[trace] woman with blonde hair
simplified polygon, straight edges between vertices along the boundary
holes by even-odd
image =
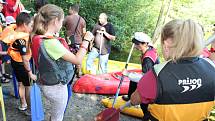
[[[51,114],[50,121],[62,121],[68,98],[67,87],[68,82],[71,80],[74,72],[73,64],[81,64],[83,59],[87,52],[89,43],[93,40],[94,36],[89,32],[87,32],[81,45],[79,50],[76,55],[75,55],[69,51],[67,43],[62,39],[56,38],[55,34],[59,32],[62,26],[62,23],[64,18],[64,14],[63,9],[59,7],[51,4],[47,4],[40,9],[34,20],[34,24],[33,31],[35,35],[32,40],[32,49],[34,61],[36,62],[37,68],[39,72],[39,78],[38,82],[44,95],[51,103]]]
[[[161,44],[163,52],[164,57],[166,60],[166,62],[157,65],[143,76],[139,82],[136,91],[132,94],[131,99],[131,103],[135,105],[142,103],[151,104],[148,109],[150,113],[150,120],[169,121],[201,121],[206,120],[210,111],[215,104],[214,100],[215,92],[215,67],[214,63],[210,60],[206,58],[200,58],[199,56],[201,53],[204,46],[203,41],[203,34],[201,26],[191,20],[172,20],[164,26],[162,31],[161,38]]]

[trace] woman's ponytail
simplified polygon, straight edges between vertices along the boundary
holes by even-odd
[[[64,14],[63,10],[61,10],[63,9],[55,5],[51,4],[48,4],[44,6],[39,10],[37,15],[35,16],[34,21],[33,33],[37,35],[44,35],[46,32],[48,28],[48,26],[50,21],[56,18],[60,19],[63,18]]]

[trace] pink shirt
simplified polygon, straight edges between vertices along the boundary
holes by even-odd
[[[24,6],[20,3],[16,11],[14,11],[13,7],[15,6],[16,2],[16,0],[6,0],[7,4],[4,5],[3,10],[3,15],[4,13],[5,17],[10,16],[12,16],[16,19],[17,16],[20,12],[21,11],[24,9]]]
[[[157,82],[156,78],[157,78],[153,71],[151,70],[153,69],[150,70],[146,73],[144,75],[140,80],[137,86],[137,90],[141,96],[141,102],[145,104],[153,103],[154,102],[157,95]]]

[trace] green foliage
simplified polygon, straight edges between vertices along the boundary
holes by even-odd
[[[138,31],[142,31],[147,33],[151,36],[155,26],[161,3],[160,0],[105,0],[67,0],[63,1],[57,0],[49,0],[49,3],[55,4],[63,8],[65,12],[66,15],[68,12],[69,5],[73,3],[79,3],[81,7],[80,11],[80,15],[84,17],[87,23],[87,30],[91,30],[98,20],[98,18],[99,14],[103,12],[107,13],[109,17],[108,20],[110,22],[114,25],[116,32],[117,39],[116,40],[112,42],[113,50],[115,50],[114,53],[117,51],[121,51],[126,55],[122,56],[121,53],[117,53],[117,54],[111,54],[111,58],[114,59],[118,60],[122,60],[124,61],[126,56],[128,55],[129,49],[131,46],[131,39],[134,32]],[[24,3],[26,7],[35,8],[32,6],[34,2],[29,2],[26,0]],[[139,56],[136,60],[137,63],[139,60]],[[64,32],[61,32],[62,36]]]
[[[99,14],[103,12],[107,13],[109,17],[108,21],[114,24],[116,32],[117,39],[112,42],[113,50],[110,56],[111,59],[125,61],[127,57],[131,47],[131,39],[135,31],[142,31],[152,36],[158,17],[160,9],[162,2],[161,0],[49,0],[49,3],[55,4],[63,8],[66,16],[68,14],[68,10],[69,6],[73,3],[79,3],[81,7],[80,11],[80,15],[86,19],[87,25],[87,30],[92,30],[93,27],[98,20]],[[169,16],[167,16],[167,22],[172,19],[186,19],[190,18],[196,20],[204,26],[206,32],[206,36],[210,36],[211,25],[215,23],[215,14],[213,14],[215,10],[214,6],[215,2],[214,0],[173,0],[172,4],[170,9]],[[35,11],[34,8],[35,0],[22,0],[22,2],[28,10],[31,10],[33,15]],[[134,51],[131,62],[139,62],[139,58],[140,54],[138,51]],[[157,44],[160,53],[160,46]],[[62,30],[61,35],[65,34]]]
[[[118,50],[122,50],[129,47],[130,46],[129,42],[131,38],[131,34],[132,36],[135,31],[144,31],[151,34],[151,33],[154,28],[154,24],[156,20],[155,16],[157,15],[157,11],[153,12],[148,12],[152,10],[153,6],[151,5],[150,7],[150,3],[154,2],[153,1],[143,0],[134,0],[136,1],[130,0],[114,0],[116,1],[110,0],[87,0],[87,2],[85,1],[80,1],[81,9],[80,14],[85,17],[85,19],[87,22],[88,26],[87,26],[90,31],[92,28],[98,20],[98,17],[100,13],[104,12],[108,14],[109,18],[109,22],[113,23],[114,27],[115,27],[116,31],[117,40],[112,43],[114,47]]]
[[[139,31],[143,31],[151,35],[154,29],[160,7],[160,1],[158,0],[150,0],[152,1],[144,0],[114,0],[116,1],[110,0],[96,0],[98,1],[92,0],[88,0],[87,2],[83,2],[81,1],[80,3],[82,7],[80,14],[85,17],[86,20],[88,24],[88,29],[92,29],[98,19],[99,14],[103,12],[107,13],[109,17],[109,22],[113,23],[114,27],[115,27],[117,39],[116,40],[112,42],[113,48],[113,50],[110,56],[111,59],[125,61],[126,57],[128,56],[129,50],[131,46],[131,39],[134,32]],[[135,59],[132,58],[131,62],[139,62],[139,57],[134,57]],[[139,56],[139,54],[135,54],[134,56]]]
[[[215,22],[215,14],[213,14],[215,10],[214,6],[215,2],[214,0],[182,0],[177,1],[175,0],[173,4],[171,12],[172,11],[173,11],[170,16],[171,16],[172,19],[191,19],[195,20],[201,24],[203,26],[206,33],[207,35],[210,30],[211,32],[212,26]]]
[[[30,10],[32,15],[35,13],[35,4],[34,6],[35,2],[36,1],[29,0],[31,1],[27,0],[22,0],[22,2],[27,10]]]

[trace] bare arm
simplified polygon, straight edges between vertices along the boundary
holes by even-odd
[[[83,59],[87,52],[87,49],[89,45],[89,41],[92,41],[94,37],[92,33],[88,31],[88,33],[87,31],[84,37],[84,41],[83,41],[81,46],[79,50],[75,56],[73,53],[72,53],[68,51],[62,58],[65,60],[70,62],[76,65],[80,65],[81,64]]]
[[[83,34],[84,36],[86,32],[86,28],[83,28]]]
[[[22,59],[24,64],[25,69],[27,70],[25,71],[31,71],[29,60],[28,60],[26,55],[22,55]]]
[[[30,65],[29,60],[28,60],[26,55],[22,55],[22,58],[24,65],[25,68],[28,73],[29,77],[34,80],[38,79],[37,78],[36,75],[35,75],[32,73]]]
[[[100,30],[103,31],[104,35],[110,40],[115,40],[116,38],[116,36],[109,34],[103,26]]]
[[[104,32],[104,35],[110,40],[115,40],[116,38],[117,37],[106,32]]]
[[[84,36],[86,32],[86,22],[84,20],[83,25],[83,29],[82,32]]]

